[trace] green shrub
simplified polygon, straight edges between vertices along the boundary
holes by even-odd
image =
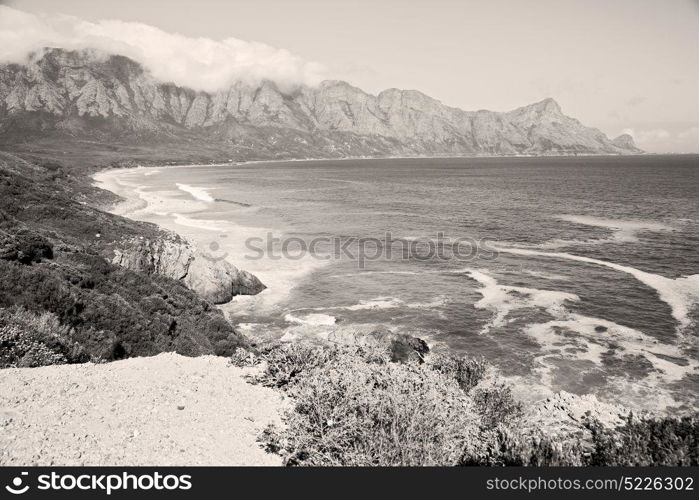
[[[659,419],[637,418],[630,415],[625,426],[614,429],[607,429],[596,423],[590,426],[593,435],[594,451],[590,460],[591,465],[624,466],[652,466],[699,465],[699,421],[696,416],[677,418],[667,417]]]
[[[472,395],[476,408],[482,419],[482,423],[485,428],[494,427],[500,424],[512,422],[522,415],[522,404],[514,398],[511,388],[501,383],[496,383],[493,386],[475,389]]]
[[[0,313],[0,367],[33,367],[74,362],[83,362],[90,359],[72,337],[73,331],[70,327],[61,324],[56,316],[50,313],[44,313],[37,315],[22,309],[5,310]]]
[[[0,259],[11,261],[17,261],[23,264],[28,265],[34,262],[41,262],[42,259],[49,259],[53,258],[53,245],[45,238],[32,232],[24,230],[20,230],[13,235],[0,233]]]
[[[504,424],[500,424],[495,428],[484,430],[480,435],[477,442],[466,447],[460,461],[460,465],[499,466],[578,466],[585,465],[589,453],[582,442],[577,439],[562,439],[558,437],[548,437],[543,430],[534,431]]]
[[[92,357],[98,359],[116,359],[133,356],[145,356],[171,351],[186,355],[216,354],[231,355],[237,347],[246,346],[246,340],[227,323],[221,311],[211,306],[177,280],[125,270],[108,262],[123,243],[139,236],[154,239],[164,236],[155,226],[112,215],[75,201],[95,194],[87,179],[69,177],[57,183],[55,173],[63,177],[61,166],[50,161],[37,164],[6,154],[0,154],[0,308],[22,308],[39,315],[46,312],[54,314],[60,323],[71,329],[71,337]],[[18,336],[28,338],[24,327],[18,325],[19,331],[5,332],[7,344],[16,345]]]
[[[441,354],[433,356],[429,362],[430,366],[441,373],[455,379],[464,391],[468,392],[480,382],[486,376],[488,364],[483,358],[474,358],[451,356]]]

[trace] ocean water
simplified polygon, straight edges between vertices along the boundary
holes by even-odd
[[[102,185],[129,199],[116,210],[133,218],[154,222],[194,239],[212,260],[224,259],[259,276],[269,289],[254,297],[239,297],[223,310],[246,334],[269,338],[323,338],[336,331],[368,332],[385,327],[425,338],[434,349],[486,357],[515,388],[521,398],[538,399],[553,391],[596,394],[600,399],[651,410],[676,411],[699,408],[699,155],[622,157],[414,159],[315,161],[130,169],[99,174]]]

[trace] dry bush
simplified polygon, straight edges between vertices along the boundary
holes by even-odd
[[[336,361],[341,357],[353,356],[366,362],[383,364],[389,362],[390,355],[386,347],[378,346],[366,346],[333,344],[329,345],[312,344],[304,342],[292,343],[283,343],[276,342],[257,347],[256,351],[239,348],[231,359],[231,363],[237,366],[249,366],[250,360],[254,360],[254,364],[264,363],[264,371],[251,380],[264,386],[281,388],[293,383],[299,375],[311,369],[328,365]]]
[[[630,414],[625,425],[615,429],[607,429],[596,423],[590,424],[595,448],[590,461],[594,465],[623,466],[699,466],[699,419],[696,415],[678,418],[668,417],[658,419],[636,418]]]
[[[294,407],[286,414],[284,431],[268,430],[262,438],[269,448],[283,454],[288,465],[331,465],[364,466],[419,465],[455,465],[462,455],[465,443],[477,435],[479,418],[470,400],[455,381],[427,367],[410,364],[381,363],[369,362],[352,353],[334,350],[334,357],[330,363],[305,370],[288,389],[288,394],[293,398]]]
[[[467,446],[460,461],[460,465],[499,466],[578,466],[585,465],[590,455],[589,451],[579,439],[570,439],[552,438],[546,435],[545,430],[533,431],[529,428],[521,428],[511,423],[502,424],[490,429],[483,429],[478,441]]]
[[[251,367],[259,365],[263,359],[259,355],[251,351],[244,348],[238,347],[235,351],[231,357],[230,360],[231,365],[242,368],[245,367]]]
[[[510,387],[502,383],[495,383],[488,387],[477,387],[471,394],[473,398],[475,406],[482,419],[482,425],[486,428],[490,428],[495,427],[501,424],[507,424],[515,422],[522,414],[522,404],[514,398]]]
[[[469,392],[474,387],[487,376],[486,375],[489,364],[482,358],[470,358],[462,356],[451,356],[443,354],[438,354],[431,357],[429,363],[432,368],[447,376],[454,378],[465,392]]]
[[[23,309],[3,310],[0,316],[0,367],[33,367],[74,362],[83,362],[89,359],[72,338],[73,330],[68,326],[61,324],[57,316],[47,312],[38,315]]]
[[[586,423],[587,434],[573,430],[569,433],[550,436],[527,420],[522,404],[514,398],[511,388],[493,376],[484,360],[441,356],[422,365],[394,363],[388,350],[351,346],[324,346],[302,343],[270,344],[253,353],[240,349],[231,361],[239,366],[262,365],[263,371],[257,381],[269,386],[283,388],[294,404],[286,414],[284,429],[268,428],[259,439],[268,450],[282,455],[287,465],[385,466],[409,465],[564,466],[599,465],[697,465],[697,418],[634,420],[619,429],[604,428],[597,422]]]

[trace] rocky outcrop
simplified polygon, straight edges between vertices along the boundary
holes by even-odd
[[[254,275],[238,269],[226,261],[211,261],[197,251],[189,266],[187,275],[182,280],[188,287],[215,304],[229,303],[235,295],[255,295],[267,288]]]
[[[180,238],[167,236],[159,239],[138,238],[122,243],[122,248],[115,248],[112,263],[131,270],[166,276],[178,280],[182,280],[187,276],[191,264],[195,257],[195,251],[193,247]]]
[[[235,158],[262,157],[328,157],[351,156],[475,154],[625,154],[639,152],[629,136],[610,140],[601,132],[565,115],[552,98],[505,113],[482,110],[474,112],[453,108],[415,90],[388,89],[374,96],[341,81],[326,81],[315,87],[302,86],[290,91],[282,91],[273,82],[265,81],[255,85],[238,82],[215,93],[198,92],[169,83],[158,82],[139,64],[125,57],[101,55],[91,51],[70,51],[51,49],[33,57],[26,65],[0,65],[0,141],[24,140],[32,134],[61,134],[79,138],[119,138],[122,142],[190,140],[214,143]]]
[[[161,275],[178,280],[207,300],[216,304],[228,303],[235,295],[254,295],[267,288],[254,275],[238,269],[224,260],[212,260],[192,246],[189,242],[175,235],[166,235],[159,239],[136,238],[122,243],[119,248],[115,248],[112,263],[131,270]]]
[[[635,144],[632,136],[628,134],[622,134],[617,137],[613,139],[612,143],[618,147],[626,149],[630,151],[640,153],[641,151]]]

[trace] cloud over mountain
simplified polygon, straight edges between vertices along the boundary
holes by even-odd
[[[297,85],[315,85],[323,79],[324,68],[317,63],[307,61],[283,49],[279,49],[262,43],[230,38],[218,41],[207,38],[192,38],[176,33],[170,33],[146,24],[116,20],[102,20],[93,22],[66,15],[37,15],[0,5],[0,63],[23,63],[31,53],[46,47],[73,49],[93,48],[108,53],[124,55],[144,65],[158,80],[209,92],[217,91],[238,80],[253,84],[265,79],[273,81],[283,88],[291,88]]]

